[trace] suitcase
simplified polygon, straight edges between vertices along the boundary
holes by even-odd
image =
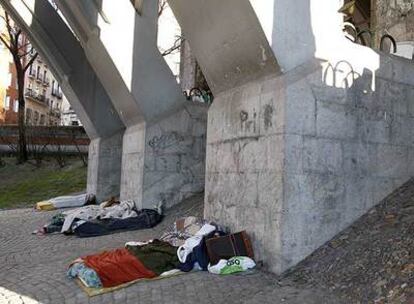
[[[206,241],[207,252],[210,260],[210,264],[214,265],[218,263],[220,259],[228,259],[235,256],[246,256],[254,259],[254,255],[253,250],[250,239],[245,231],[240,232],[224,236],[211,238]]]

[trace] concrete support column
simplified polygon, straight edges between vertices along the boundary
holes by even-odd
[[[254,245],[256,258],[264,261],[273,268],[277,264],[274,256],[280,248],[279,226],[282,202],[283,146],[283,103],[277,90],[281,85],[264,84],[265,79],[280,76],[280,68],[249,0],[217,0],[201,1],[170,0],[170,5],[197,60],[215,97],[214,102],[209,110],[208,119],[206,171],[205,217],[228,226],[234,231],[245,229],[249,232]]]
[[[47,63],[60,83],[65,94],[82,122],[91,141],[88,170],[88,178],[87,187],[90,192],[96,194],[99,201],[110,196],[118,196],[120,191],[121,153],[121,139],[125,127],[114,108],[108,95],[89,63],[78,41],[57,13],[47,1],[37,0],[26,1],[16,0],[2,0],[0,2],[18,24],[28,35],[33,45]]]
[[[276,0],[272,1],[222,0],[168,0],[215,96],[208,118],[206,176],[205,216],[234,230],[246,229],[252,238],[257,259],[264,261],[269,270],[280,273],[293,266],[350,224],[414,173],[411,153],[414,143],[404,130],[414,128],[414,120],[410,119],[408,99],[413,103],[414,66],[411,62],[391,57],[352,43],[343,36],[340,16],[337,12],[343,1],[329,1],[322,4],[317,0]]]
[[[123,132],[118,133],[106,138],[97,138],[92,140],[89,147],[88,164],[88,174],[87,193],[94,193],[98,194],[98,199],[100,200],[109,198],[113,196],[118,196],[120,192],[120,188],[121,166],[112,166],[108,164],[122,164],[122,144]]]

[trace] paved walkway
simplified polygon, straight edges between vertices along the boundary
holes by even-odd
[[[279,281],[275,276],[258,271],[245,275],[220,276],[202,272],[151,282],[141,282],[124,289],[112,293],[90,298],[81,290],[75,282],[66,278],[65,273],[67,265],[74,259],[82,255],[95,253],[99,251],[123,246],[126,241],[137,240],[145,240],[159,236],[177,217],[192,214],[196,215],[201,214],[201,204],[194,204],[194,201],[189,201],[169,211],[164,221],[153,229],[121,233],[94,238],[80,239],[72,236],[56,235],[40,236],[30,234],[34,230],[42,226],[55,212],[42,213],[27,209],[0,211],[0,303],[59,303],[173,303],[290,303],[337,303],[340,302],[315,287],[301,286],[289,281]]]

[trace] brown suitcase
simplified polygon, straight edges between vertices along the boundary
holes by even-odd
[[[249,257],[253,259],[254,255],[253,250],[250,239],[245,231],[240,232],[236,233],[225,236],[212,238],[207,240],[206,243],[207,250],[211,265],[214,265],[218,263],[220,259],[228,259],[235,256],[245,256]]]

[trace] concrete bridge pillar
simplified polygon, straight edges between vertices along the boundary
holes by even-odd
[[[341,26],[342,18],[337,12],[343,1],[291,0],[264,1],[260,0],[168,0],[172,9],[215,97],[208,114],[206,174],[205,216],[234,230],[246,229],[252,237],[257,259],[262,260],[271,271],[280,273],[297,263],[350,224],[391,191],[412,176],[414,168],[406,163],[412,158],[413,142],[403,129],[414,127],[414,121],[407,114],[407,108],[408,92],[412,92],[414,71],[413,64],[352,43],[343,36]]]
[[[122,155],[121,199],[133,199],[142,207],[150,207],[162,200],[168,206],[174,205],[184,198],[204,189],[205,139],[207,106],[194,104],[186,101],[177,82],[160,53],[156,45],[157,31],[158,1],[146,0],[138,13],[129,0],[114,1],[110,0],[94,1],[72,0],[74,1],[58,1],[59,7],[79,39],[87,57],[112,100],[114,106],[127,127],[123,138]]]
[[[52,70],[61,85],[62,89],[82,122],[88,135],[91,139],[88,170],[87,191],[97,195],[98,200],[119,195],[120,191],[122,152],[121,145],[125,126],[112,104],[109,96],[89,63],[81,46],[73,34],[47,1],[32,0],[28,1],[14,0],[2,0],[0,2],[18,24],[28,35],[36,49]]]

